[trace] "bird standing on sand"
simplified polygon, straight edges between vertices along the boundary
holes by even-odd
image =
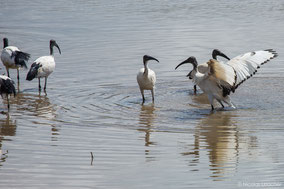
[[[154,90],[156,79],[156,77],[155,72],[148,67],[148,61],[150,60],[154,60],[158,62],[160,62],[155,58],[144,54],[143,59],[144,68],[141,68],[137,75],[137,80],[140,90],[142,97],[143,104],[145,102],[144,91],[145,90],[151,90],[152,97],[152,101],[154,104]]]
[[[41,78],[45,78],[44,92],[45,91],[46,93],[47,80],[48,76],[54,71],[55,67],[55,61],[53,53],[53,48],[55,45],[58,49],[60,54],[61,54],[61,51],[58,45],[55,40],[50,40],[50,55],[48,56],[42,56],[35,60],[30,69],[27,75],[26,80],[32,81],[34,78],[38,78],[39,84],[39,90],[41,90],[40,79]]]
[[[26,65],[30,57],[30,54],[20,51],[17,47],[8,45],[8,40],[7,38],[3,38],[4,47],[1,54],[1,60],[6,68],[8,77],[10,77],[9,73],[9,69],[17,69],[17,79],[19,84],[19,69],[23,67],[27,69],[27,65]]]
[[[201,73],[198,69],[198,64],[196,58],[192,56],[187,59],[178,65],[175,69],[184,64],[189,63],[193,65],[193,70],[190,72],[189,77],[194,80],[192,81],[201,88],[203,92],[207,94],[211,105],[212,110],[214,110],[213,102],[215,98],[223,107],[222,101],[224,102],[234,109],[236,107],[232,104],[229,96],[231,92],[235,92],[235,89],[246,80],[253,76],[261,65],[276,57],[277,57],[277,53],[271,49],[267,50],[263,50],[245,53],[245,54],[237,56],[226,63],[220,63],[219,61],[212,59],[207,62],[207,69]]]
[[[4,75],[0,75],[0,94],[3,99],[5,95],[7,98],[8,109],[9,111],[10,106],[9,101],[9,97],[8,97],[10,94],[14,94],[15,97],[16,93],[16,92],[13,80],[12,80],[8,77]]]

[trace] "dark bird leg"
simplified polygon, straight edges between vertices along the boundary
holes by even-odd
[[[10,77],[9,74],[9,68],[6,67],[8,77]]]
[[[39,77],[38,79],[39,83],[38,88],[39,86],[39,92],[41,90],[40,79]]]
[[[8,112],[10,108],[9,98],[7,93],[7,102]]]
[[[144,90],[140,88],[140,90],[142,97],[142,106],[144,104],[145,100],[144,94]]]
[[[19,74],[19,68],[17,68],[17,77],[18,83],[19,85],[19,79],[20,81]]]
[[[154,89],[151,90],[152,98],[152,103],[154,103]]]
[[[214,107],[211,103],[211,111],[214,111]]]
[[[223,109],[224,107],[224,106],[221,100],[217,100],[220,104],[222,107]]]
[[[194,94],[196,94],[197,90],[197,88],[195,84],[194,86]]]
[[[47,77],[45,77],[44,92],[46,92],[47,81]]]

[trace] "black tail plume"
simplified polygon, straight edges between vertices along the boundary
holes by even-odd
[[[4,94],[14,94],[15,97],[16,94],[16,90],[14,85],[14,81],[9,78],[6,79],[0,78],[0,91],[1,95]]]
[[[27,63],[30,57],[30,54],[24,52],[18,51],[17,51],[15,55],[15,64],[17,65],[21,65],[19,66],[27,68],[26,62]]]

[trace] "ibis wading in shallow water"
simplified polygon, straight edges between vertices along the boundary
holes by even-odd
[[[14,94],[15,97],[16,93],[16,92],[13,80],[12,81],[9,77],[2,75],[0,75],[0,93],[3,99],[5,95],[7,98],[8,110],[10,107],[9,100],[9,96],[10,94]]]
[[[145,90],[151,90],[152,97],[152,101],[154,104],[154,89],[156,80],[156,76],[154,71],[149,68],[148,67],[148,61],[151,60],[156,60],[154,61],[160,62],[155,58],[144,54],[143,59],[144,68],[141,68],[137,75],[137,81],[141,92],[143,103],[145,102],[144,91]]]
[[[229,60],[231,59],[228,57],[223,53],[219,50],[218,49],[214,49],[212,52],[212,58],[216,60],[217,60],[217,56],[221,56]],[[208,70],[208,66],[205,62],[204,64],[198,65],[197,68],[200,73],[202,73],[206,72],[207,68]],[[194,94],[196,94],[197,90],[196,85],[194,85]],[[188,77],[191,79],[189,76],[190,76],[191,71],[187,76]]]
[[[6,68],[8,77],[10,77],[9,70],[10,69],[17,69],[17,79],[19,83],[19,69],[23,67],[27,69],[27,65],[26,65],[30,57],[30,54],[23,52],[16,47],[14,46],[9,46],[8,44],[8,40],[7,38],[3,38],[4,47],[1,54],[1,60]]]
[[[30,69],[27,75],[26,80],[32,81],[34,78],[38,78],[39,84],[39,90],[41,90],[40,79],[41,78],[45,78],[44,92],[45,90],[46,92],[47,79],[50,74],[54,71],[55,67],[55,62],[53,52],[53,48],[54,46],[58,48],[60,55],[61,53],[61,51],[58,45],[55,40],[50,40],[50,55],[48,56],[44,56],[40,57],[33,62],[35,63],[32,64]]]
[[[245,53],[234,58],[225,63],[221,63],[217,60],[211,59],[207,62],[207,69],[201,73],[198,68],[198,64],[196,58],[192,56],[187,59],[178,65],[175,69],[184,64],[189,63],[193,65],[193,70],[188,74],[189,78],[193,79],[193,82],[201,88],[203,92],[207,94],[211,105],[212,110],[214,110],[213,102],[215,98],[223,107],[222,101],[224,102],[230,106],[230,107],[235,108],[231,101],[229,96],[231,92],[235,92],[235,89],[246,80],[253,76],[261,65],[266,63],[273,58],[277,57],[277,53],[271,49],[263,50]]]

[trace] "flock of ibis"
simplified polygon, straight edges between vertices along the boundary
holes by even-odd
[[[277,56],[277,52],[271,49],[249,52],[235,57],[231,59],[219,50],[214,49],[212,53],[212,59],[210,59],[205,63],[199,64],[194,56],[191,56],[176,66],[175,70],[182,65],[187,63],[192,64],[193,68],[188,74],[187,77],[193,81],[194,85],[194,90],[195,94],[197,85],[208,97],[211,106],[211,110],[215,110],[214,103],[215,99],[224,108],[224,103],[230,107],[235,108],[235,106],[231,101],[229,95],[235,92],[239,85],[254,75],[260,67],[261,65],[266,63]],[[30,57],[30,54],[22,51],[18,48],[14,46],[9,46],[7,37],[3,41],[4,47],[1,53],[1,60],[7,71],[7,76],[3,75],[0,76],[0,94],[7,97],[8,107],[9,110],[9,95],[16,95],[14,83],[10,77],[9,69],[17,69],[17,79],[19,85],[19,68],[27,68],[27,63]],[[37,77],[39,82],[38,88],[41,90],[40,78],[45,78],[44,90],[46,93],[47,80],[48,76],[55,70],[55,62],[53,48],[56,47],[61,55],[61,51],[55,40],[50,40],[49,49],[50,47],[50,56],[42,56],[36,59],[31,65],[26,77],[26,80],[30,81]],[[152,102],[154,103],[156,77],[155,72],[148,67],[148,62],[152,60],[159,62],[156,58],[148,55],[143,55],[143,63],[144,67],[140,69],[137,75],[137,80],[142,97],[142,105],[145,101],[144,90],[150,90],[152,95]],[[227,59],[227,62],[218,61],[217,56],[220,56]]]
[[[194,85],[194,91],[196,94],[196,84],[207,95],[210,103],[212,112],[215,109],[214,104],[215,99],[224,108],[223,102],[233,109],[237,108],[231,101],[229,97],[230,93],[234,93],[238,86],[251,77],[255,74],[262,64],[266,63],[277,56],[277,52],[271,49],[250,52],[246,53],[235,57],[236,58],[231,59],[219,50],[215,48],[212,53],[212,59],[205,63],[199,65],[195,57],[191,56],[176,66],[175,70],[180,66],[187,63],[192,64],[193,68],[187,76],[193,81]],[[151,90],[152,96],[152,100],[154,103],[154,91],[156,79],[155,72],[148,68],[147,61],[152,60],[159,61],[151,56],[145,55],[143,58],[144,68],[141,69],[137,75],[137,81],[139,85],[142,96],[142,103],[145,103],[144,90]],[[216,56],[221,56],[229,60],[226,62],[218,61]]]
[[[22,51],[17,47],[13,46],[9,46],[8,39],[4,37],[3,42],[4,45],[1,54],[1,60],[7,71],[8,76],[2,75],[0,77],[0,93],[2,97],[5,96],[7,97],[8,105],[8,110],[10,106],[9,103],[9,95],[12,94],[16,95],[16,92],[13,80],[10,77],[9,69],[17,69],[17,75],[18,85],[20,80],[19,75],[19,69],[25,67],[23,68],[27,68],[27,63],[30,57],[30,54]],[[61,51],[55,40],[50,40],[49,48],[50,48],[50,56],[42,56],[36,59],[31,66],[29,71],[26,77],[26,80],[30,81],[34,79],[34,78],[38,78],[39,82],[39,90],[41,90],[40,78],[45,78],[44,90],[46,93],[47,80],[48,76],[54,71],[55,67],[55,62],[53,50],[54,46],[58,48],[60,55]]]

